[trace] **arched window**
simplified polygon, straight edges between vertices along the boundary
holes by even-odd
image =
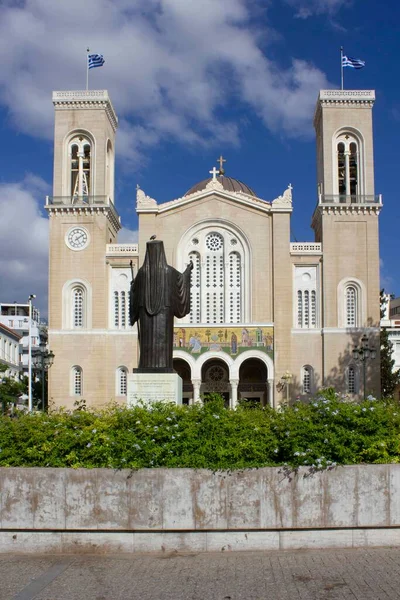
[[[312,367],[311,367],[307,365],[302,368],[302,393],[305,394],[309,394],[312,392],[313,378],[313,372]]]
[[[357,300],[358,302],[357,293],[357,288],[352,285],[348,285],[345,289],[345,298],[346,320],[346,327],[354,327],[358,326],[357,317],[358,311]]]
[[[366,289],[364,283],[359,279],[352,277],[347,277],[340,281],[337,288],[338,325],[341,328],[351,328],[364,326],[366,322]]]
[[[117,395],[120,396],[126,396],[127,394],[127,375],[128,371],[126,367],[122,366],[117,369],[117,382],[116,380],[117,388]]]
[[[318,277],[318,268],[311,265],[309,266],[296,266],[294,271],[296,296],[295,297],[297,304],[295,308],[297,314],[294,315],[294,319],[295,327],[300,328],[309,329],[317,327],[317,299]]]
[[[80,279],[65,281],[62,292],[62,329],[90,329],[92,324],[91,315],[91,301],[92,295],[91,286],[88,281]]]
[[[206,250],[206,279],[205,283],[206,311],[206,323],[224,323],[224,290],[225,284],[224,261],[224,241],[223,236],[218,233],[212,232],[207,235],[205,240]]]
[[[203,223],[195,226],[187,233],[178,247],[178,255],[182,256],[181,263],[177,265],[182,271],[190,260],[193,264],[193,269],[191,277],[191,312],[184,322],[209,324],[238,323],[250,322],[250,292],[251,288],[249,275],[250,271],[249,263],[250,255],[248,245],[243,235],[237,231],[233,225],[212,222],[208,224]]]
[[[72,390],[72,395],[79,396],[83,395],[83,377],[82,368],[79,366],[74,366],[72,369],[72,380],[71,384]]]
[[[129,294],[130,280],[131,276],[129,267],[127,268],[113,268],[111,276],[110,297],[110,327],[118,329],[126,329],[129,324],[128,320],[129,313],[128,309],[129,305]]]
[[[88,137],[81,135],[76,135],[71,140],[69,144],[70,170],[70,195],[74,198],[84,197],[91,195],[91,174],[92,166],[91,162],[92,146],[91,142]]]
[[[351,197],[351,201],[356,202],[356,197],[363,194],[361,174],[361,155],[362,147],[361,138],[351,131],[341,131],[336,138],[337,172],[337,181],[336,185],[339,196],[344,197]]]
[[[77,286],[72,289],[72,322],[73,328],[83,328],[85,325],[85,290],[81,286]]]

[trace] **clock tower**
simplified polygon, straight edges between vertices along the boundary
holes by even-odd
[[[105,258],[107,244],[115,244],[121,221],[114,206],[114,148],[115,136],[118,120],[106,90],[89,91],[65,91],[52,93],[55,109],[54,172],[53,196],[45,200],[50,222],[49,233],[49,343],[57,358],[50,373],[49,390],[49,402],[60,384],[65,381],[65,372],[71,372],[70,389],[78,397],[78,389],[82,384],[82,373],[93,380],[91,389],[108,389],[103,367],[107,359],[107,347],[101,336],[108,326],[108,268]]]

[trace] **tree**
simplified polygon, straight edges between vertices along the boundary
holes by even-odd
[[[16,380],[13,378],[4,376],[4,373],[8,370],[8,366],[4,364],[0,364],[0,404],[3,415],[7,410],[8,405],[15,403],[19,397],[26,391],[26,386],[23,382]]]
[[[380,331],[381,363],[381,394],[383,398],[388,397],[393,397],[396,388],[400,383],[400,370],[393,371],[395,361],[392,357],[392,350],[393,346],[389,338],[387,328],[381,326]],[[380,292],[380,305],[381,309],[380,312],[381,320],[384,316],[387,299],[385,295],[384,288]]]

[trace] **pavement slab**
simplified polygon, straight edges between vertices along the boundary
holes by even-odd
[[[0,600],[264,600],[387,600],[400,599],[400,548],[336,549],[330,550],[312,550],[248,552],[136,554],[130,555],[63,555],[59,556],[0,555]]]

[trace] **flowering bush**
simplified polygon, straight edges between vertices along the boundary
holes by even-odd
[[[329,468],[341,464],[400,462],[400,407],[391,400],[377,401],[371,397],[361,404],[346,402],[332,390],[325,390],[308,404],[297,402],[292,406],[276,411],[269,408],[249,408],[242,404],[236,411],[225,410],[222,398],[214,397],[202,406],[178,406],[160,403],[148,407],[144,406],[129,408],[110,406],[103,410],[76,410],[71,413],[63,411],[22,415],[14,419],[0,417],[0,466],[78,467],[142,468],[163,467],[207,468],[212,470],[249,468],[284,465],[293,468],[304,465],[314,469]]]

